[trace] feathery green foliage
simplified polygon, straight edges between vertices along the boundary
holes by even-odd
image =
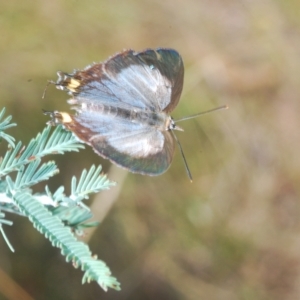
[[[66,131],[60,126],[56,127],[53,133],[50,135],[51,126],[47,126],[43,131],[44,132],[38,134],[36,138],[32,139],[27,147],[22,147],[22,143],[19,141],[13,151],[7,151],[1,163],[0,168],[0,177],[1,177],[15,170],[18,170],[20,166],[28,164],[32,161],[50,154],[63,154],[64,152],[77,151],[81,148],[85,148],[82,144],[78,143],[77,139],[73,136],[71,132]]]
[[[47,180],[59,171],[54,161],[49,161],[41,164],[41,158],[50,154],[63,154],[69,151],[76,151],[84,147],[71,133],[64,130],[61,126],[57,126],[51,134],[51,126],[46,127],[43,131],[30,141],[27,147],[23,146],[21,142],[14,144],[14,138],[3,132],[16,124],[10,124],[11,116],[3,120],[5,110],[0,111],[0,137],[8,142],[10,146],[4,156],[0,161],[0,232],[12,251],[14,251],[8,240],[3,229],[3,225],[12,225],[11,221],[5,219],[4,211],[20,214],[27,217],[44,236],[51,241],[52,245],[61,249],[61,253],[66,256],[66,261],[72,262],[74,266],[79,267],[84,271],[83,282],[96,281],[105,291],[109,288],[119,290],[120,286],[116,278],[112,277],[109,269],[104,262],[95,258],[90,251],[87,245],[77,240],[74,233],[80,234],[83,228],[99,225],[95,222],[86,222],[92,215],[89,209],[82,201],[88,198],[91,193],[95,193],[105,189],[109,189],[114,184],[107,179],[106,175],[100,174],[102,168],[93,166],[88,170],[83,170],[82,174],[78,181],[74,176],[71,181],[71,195],[67,196],[64,193],[64,187],[60,187],[52,194],[47,185],[44,194],[34,194],[31,189],[36,184]]]
[[[13,197],[19,208],[30,220],[36,228],[50,240],[53,246],[61,248],[61,253],[65,256],[67,261],[71,261],[76,267],[80,267],[84,272],[83,283],[87,281],[91,281],[95,280],[105,291],[110,287],[115,289],[119,289],[119,284],[115,278],[111,276],[111,272],[104,262],[98,260],[93,257],[87,245],[76,240],[70,228],[66,227],[60,219],[52,214],[30,194],[28,193],[17,192]]]
[[[6,130],[9,128],[16,126],[16,124],[14,123],[10,123],[12,116],[9,116],[7,117],[2,121],[3,118],[5,113],[5,108],[3,108],[0,113],[0,139],[2,138],[6,140],[11,146],[12,147],[14,148],[15,145],[14,144],[15,139],[9,135],[4,132],[4,130]]]

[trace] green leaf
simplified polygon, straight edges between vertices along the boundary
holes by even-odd
[[[116,278],[111,276],[110,270],[104,262],[95,258],[91,253],[87,245],[82,242],[76,240],[69,227],[66,227],[58,217],[54,216],[41,204],[33,196],[28,193],[17,192],[14,196],[14,200],[19,208],[30,220],[37,229],[50,240],[53,245],[60,248],[62,254],[66,256],[66,260],[81,268],[85,272],[83,278],[83,282],[95,281],[106,291],[109,287],[120,291],[120,285]]]
[[[32,161],[43,157],[50,154],[62,154],[66,152],[74,151],[78,151],[80,149],[85,147],[78,142],[74,135],[70,132],[65,131],[61,126],[58,126],[50,136],[51,127],[49,126],[43,130],[43,132],[38,134],[36,138],[32,139],[28,145],[28,146],[22,149],[22,145],[20,141],[13,151],[7,151],[0,165],[0,177],[5,175],[13,171],[17,170],[23,165],[29,164]]]
[[[96,168],[93,164],[89,171],[84,169],[79,180],[78,184],[77,186],[77,181],[76,177],[72,177],[71,192],[70,198],[77,202],[78,202],[84,199],[87,199],[89,194],[98,192],[102,190],[106,190],[115,185],[115,183],[108,180],[106,175],[99,175],[102,169],[100,165],[96,170]]]
[[[6,140],[10,145],[13,149],[15,145],[14,144],[15,139],[11,136],[5,133],[4,134],[4,130],[6,130],[9,128],[16,126],[16,124],[14,123],[10,123],[10,122],[12,118],[11,116],[6,117],[3,121],[1,121],[4,116],[5,112],[5,108],[3,108],[0,113],[0,138],[2,138]]]

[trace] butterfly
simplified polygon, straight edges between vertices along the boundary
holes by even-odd
[[[106,61],[88,66],[82,70],[76,70],[72,74],[57,72],[58,80],[54,83],[58,89],[66,91],[73,97],[67,101],[77,113],[74,115],[64,112],[45,112],[51,115],[52,119],[48,124],[53,125],[62,124],[66,129],[71,131],[83,142],[91,146],[97,154],[134,173],[154,176],[162,174],[170,167],[174,154],[176,140],[184,161],[189,178],[192,179],[181,145],[173,130],[182,130],[169,115],[178,104],[183,87],[184,69],[182,58],[176,50],[165,48],[157,48],[136,52],[132,50],[126,50],[111,57]],[[204,113],[200,113],[177,121],[192,118]],[[213,110],[221,109],[226,107],[219,107]]]

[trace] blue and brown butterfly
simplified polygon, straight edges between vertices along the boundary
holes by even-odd
[[[164,48],[157,48],[138,52],[127,50],[117,54],[104,62],[91,65],[82,70],[75,71],[71,74],[58,72],[58,79],[55,84],[57,88],[68,92],[72,97],[68,102],[77,113],[73,115],[68,113],[55,111],[50,113],[52,117],[50,125],[63,124],[65,128],[71,131],[83,142],[91,146],[96,153],[118,165],[127,169],[132,172],[149,175],[159,175],[165,172],[169,167],[173,158],[175,147],[174,139],[176,140],[182,153],[189,177],[191,177],[181,146],[172,130],[182,130],[169,115],[178,104],[183,87],[184,69],[182,58],[176,50]]]

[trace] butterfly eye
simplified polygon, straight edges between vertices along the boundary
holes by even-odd
[[[168,127],[168,130],[174,130],[176,127],[176,125],[173,119],[171,119]]]

